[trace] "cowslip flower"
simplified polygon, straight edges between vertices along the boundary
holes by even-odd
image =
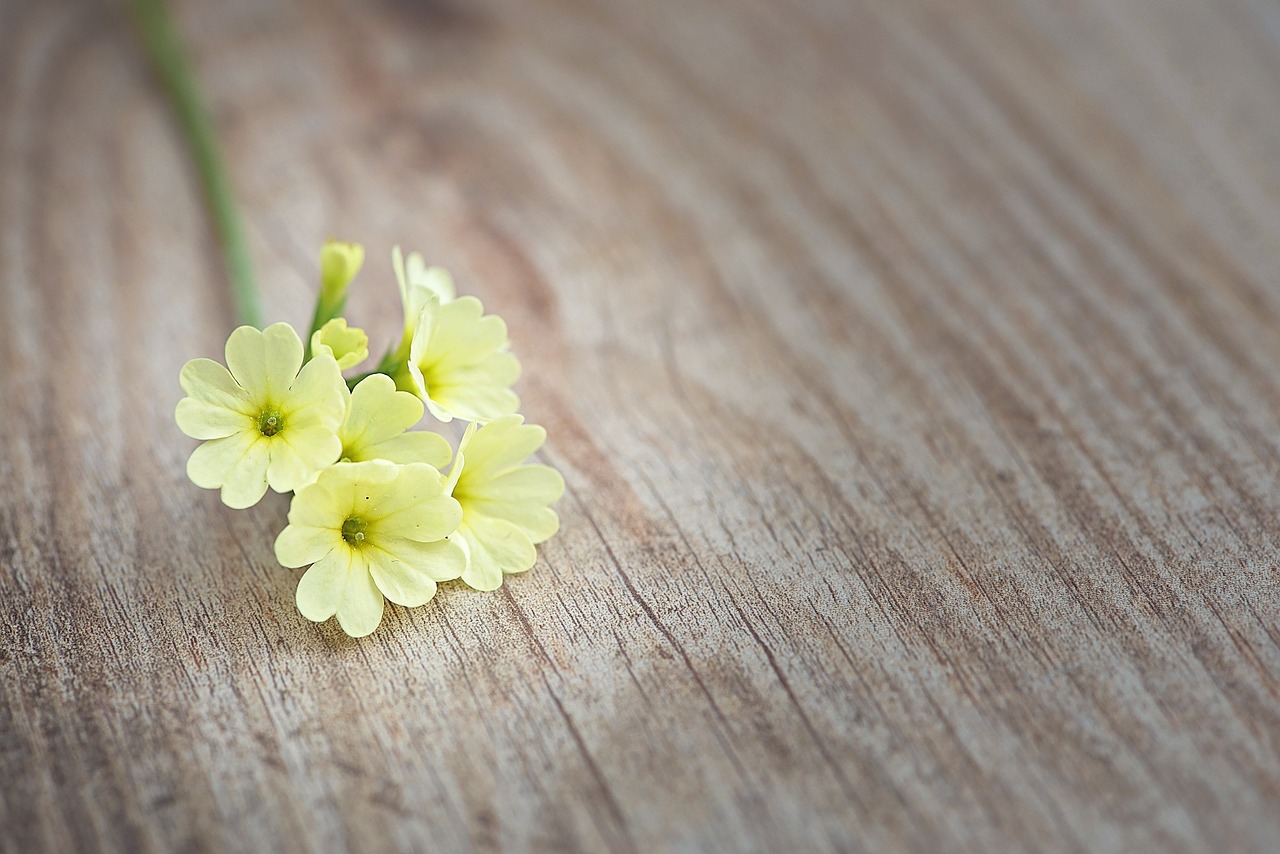
[[[362,268],[365,254],[363,246],[357,243],[339,241],[330,239],[326,241],[322,248],[320,257],[321,279],[321,288],[317,303],[317,316],[322,322],[340,313],[345,302],[347,289],[349,285]]]
[[[510,387],[520,375],[520,365],[515,356],[509,352],[506,323],[499,316],[484,314],[482,303],[469,295],[443,304],[432,295],[424,304],[412,338],[408,362],[396,378],[398,387],[418,395],[435,418],[446,423],[456,417],[468,421],[486,422],[516,412],[519,407],[519,399]]]
[[[411,252],[406,261],[399,246],[394,246],[392,255],[393,267],[401,295],[404,314],[404,344],[411,339],[423,306],[430,297],[434,296],[442,303],[450,302],[457,296],[453,278],[447,269],[437,266],[427,266],[421,253]]]
[[[397,465],[383,460],[336,464],[323,470],[315,481],[300,488],[292,500],[287,525],[274,544],[279,563],[291,569],[311,564],[296,589],[296,605],[305,618],[320,623],[336,615],[341,629],[354,638],[374,632],[383,617],[384,598],[408,607],[422,606],[434,596],[438,582],[459,577],[465,560],[459,544],[446,538],[456,530],[462,511],[457,501],[444,492],[444,482],[437,468],[424,464]]]
[[[401,343],[389,353],[381,368],[394,378],[398,388],[418,395],[436,419],[447,422],[456,417],[470,421],[485,421],[517,411],[520,402],[510,387],[519,376],[520,364],[508,350],[507,328],[500,316],[484,315],[482,303],[473,297],[457,299],[453,277],[442,267],[427,267],[420,253],[411,253],[406,260],[398,246],[393,249],[393,263],[402,298],[405,320]]]
[[[303,346],[297,333],[287,323],[276,323],[261,331],[246,325],[234,330],[225,345],[226,366],[202,357],[185,363],[179,381],[187,396],[178,403],[175,414],[178,425],[187,436],[205,441],[190,456],[186,472],[193,483],[204,488],[220,488],[222,501],[230,507],[244,509],[260,501],[268,486],[278,492],[290,492],[308,481],[319,469],[336,461],[342,446],[337,434],[346,412],[345,384],[336,361],[330,356],[317,357],[303,365]]]
[[[452,275],[444,268],[436,266],[428,267],[420,253],[412,252],[406,261],[399,246],[393,247],[392,256],[393,268],[401,296],[404,320],[401,341],[387,354],[382,367],[392,373],[404,371],[415,331],[424,306],[428,299],[435,297],[440,303],[448,303],[456,297],[456,291]],[[410,390],[411,378],[405,373],[406,390]]]
[[[523,463],[545,442],[546,432],[541,426],[523,424],[522,416],[510,415],[495,420],[477,430],[474,423],[468,426],[450,471],[447,486],[462,509],[462,520],[454,537],[467,557],[461,577],[466,584],[478,590],[494,590],[501,586],[505,574],[521,573],[536,563],[536,546],[557,532],[560,520],[550,506],[564,494],[565,484],[562,476],[550,466]]]
[[[384,374],[373,374],[360,381],[350,393],[346,418],[338,433],[342,446],[340,461],[355,462],[379,459],[401,464],[426,463],[438,469],[448,465],[453,449],[443,436],[429,431],[406,432],[421,420],[424,412],[423,404],[415,395],[397,390],[391,378]]]
[[[356,327],[349,327],[345,318],[332,318],[313,333],[310,340],[311,351],[313,355],[327,354],[335,358],[341,371],[353,367],[366,359],[369,355],[367,334],[363,330]]]

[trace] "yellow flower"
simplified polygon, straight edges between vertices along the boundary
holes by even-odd
[[[547,432],[540,426],[524,424],[521,415],[504,416],[476,430],[474,424],[468,426],[449,474],[449,487],[462,508],[462,521],[454,537],[467,556],[461,579],[477,590],[494,590],[501,586],[504,574],[515,574],[529,569],[537,559],[535,545],[549,539],[559,528],[558,516],[549,506],[562,496],[566,485],[561,475],[549,466],[524,464],[524,460],[544,443]]]
[[[427,267],[422,255],[416,252],[410,253],[406,262],[398,245],[393,250],[393,266],[401,294],[404,313],[404,342],[411,340],[417,321],[428,298],[434,296],[443,304],[455,299],[456,291],[452,276],[445,268],[437,266]]]
[[[355,327],[348,327],[346,319],[340,317],[331,319],[313,333],[310,342],[313,355],[328,354],[336,359],[340,369],[345,370],[358,364],[368,358],[368,336],[363,330]]]
[[[317,470],[336,461],[342,446],[337,434],[345,413],[345,385],[336,361],[327,355],[313,359],[303,366],[303,346],[296,332],[286,323],[274,324],[261,331],[247,325],[235,329],[224,347],[227,367],[208,359],[192,359],[181,369],[180,382],[188,396],[178,403],[175,416],[180,429],[190,437],[206,441],[193,452],[186,468],[191,481],[203,488],[220,488],[223,502],[233,508],[247,508],[261,499],[268,485],[277,492],[290,492],[308,481]]]
[[[347,288],[362,267],[364,259],[364,249],[360,244],[331,240],[327,240],[322,248],[320,260],[321,272],[321,289],[319,297],[319,304],[323,311],[316,312],[318,316],[331,317],[341,310],[342,305],[345,301]]]
[[[457,298],[453,278],[443,267],[427,267],[420,254],[411,253],[406,263],[398,246],[393,249],[393,260],[405,314],[404,333],[398,346],[390,353],[379,368],[393,377],[398,388],[419,395],[435,418],[447,422],[456,417],[471,421],[486,421],[517,411],[520,402],[510,387],[520,375],[519,362],[508,350],[507,328],[501,317],[484,315],[482,303],[473,297]]]
[[[422,420],[423,405],[416,396],[396,389],[393,381],[386,374],[372,374],[361,381],[350,394],[346,419],[338,433],[342,443],[341,462],[354,462],[379,459],[401,464],[426,463],[440,469],[448,464],[453,452],[447,440],[437,433],[426,431],[405,432]]]
[[[411,608],[427,603],[436,593],[437,582],[459,577],[465,559],[459,546],[447,537],[454,532],[461,516],[460,504],[444,492],[443,479],[436,468],[425,464],[398,465],[384,461],[338,463],[323,470],[315,481],[297,490],[288,513],[288,525],[276,539],[275,552],[280,564],[292,568],[312,564],[298,584],[295,598],[300,611],[307,619],[321,623],[336,614],[341,629],[353,637],[363,637],[376,629],[383,615],[384,598]]]
[[[412,391],[412,378],[408,375],[406,366],[414,334],[425,303],[432,297],[443,303],[453,300],[456,294],[452,275],[442,267],[427,267],[421,254],[414,252],[409,255],[407,264],[398,245],[393,250],[393,267],[401,295],[404,317],[404,325],[401,340],[388,355],[380,369],[401,376],[400,386],[407,391]]]
[[[504,321],[496,315],[484,315],[482,303],[470,295],[443,304],[433,295],[424,304],[412,339],[407,368],[397,376],[397,386],[420,396],[434,417],[446,423],[456,417],[469,421],[485,422],[516,412],[520,401],[510,387],[519,376],[520,366],[515,356],[508,351],[507,329]]]

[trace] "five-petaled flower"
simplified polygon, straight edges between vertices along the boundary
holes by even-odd
[[[506,323],[497,315],[485,315],[482,303],[474,297],[457,298],[453,278],[443,267],[427,267],[420,253],[411,253],[406,261],[396,246],[392,258],[401,294],[405,319],[402,339],[385,362],[399,389],[418,395],[436,419],[446,422],[456,419],[484,422],[518,411],[520,401],[511,388],[521,372],[519,362],[509,351]]]
[[[502,585],[504,574],[522,573],[536,562],[536,545],[548,539],[559,529],[558,515],[549,507],[565,493],[564,477],[548,466],[523,463],[544,443],[547,434],[541,426],[523,424],[523,417],[510,414],[475,430],[475,424],[469,425],[448,475],[452,493],[462,508],[462,520],[454,537],[465,552],[466,562],[461,578],[467,585],[480,590],[494,590]]]
[[[289,492],[299,487],[337,459],[342,446],[337,432],[344,418],[346,402],[345,386],[336,360],[325,354],[303,365],[303,347],[298,334],[286,323],[276,323],[261,331],[249,326],[237,327],[224,346],[227,367],[203,357],[189,361],[181,370],[180,383],[188,396],[179,402],[175,415],[180,429],[188,436],[205,441],[191,454],[186,471],[197,487],[220,488],[222,501],[232,508],[247,508],[260,500],[269,485],[276,492]]]
[[[438,582],[459,577],[466,558],[456,542],[446,538],[455,531],[463,512],[457,501],[444,492],[444,480],[436,468],[422,463],[399,465],[384,461],[339,463],[323,470],[315,481],[299,489],[292,501],[286,526],[275,542],[278,562],[292,568],[312,564],[298,584],[295,598],[300,612],[308,619],[320,623],[335,615],[342,630],[355,638],[374,632],[383,617],[384,598],[408,607],[421,606],[434,596]]]
[[[446,423],[456,417],[467,421],[485,422],[517,412],[520,400],[510,388],[520,374],[520,363],[508,349],[507,326],[500,316],[484,314],[482,303],[474,297],[466,296],[443,303],[434,295],[426,298],[414,332],[406,369],[397,378],[397,386],[418,395],[435,418]]]

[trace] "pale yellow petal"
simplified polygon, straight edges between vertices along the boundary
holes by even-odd
[[[515,383],[521,375],[521,367],[517,357],[512,353],[503,351],[491,354],[481,361],[475,364],[475,370],[479,373],[483,373],[488,383],[510,385]]]
[[[383,597],[374,584],[362,555],[358,552],[345,547],[336,548],[309,568],[298,584],[295,599],[300,612],[309,620],[321,623],[336,614],[340,627],[352,637],[362,637],[371,633],[380,623],[384,605]]]
[[[559,531],[559,518],[556,512],[549,507],[535,503],[502,502],[465,499],[464,517],[485,516],[507,520],[525,532],[535,544],[544,542]]]
[[[493,591],[501,587],[505,577],[500,568],[478,544],[473,551],[473,542],[466,533],[460,532],[452,538],[458,542],[464,553],[466,560],[461,580],[471,588],[481,591]]]
[[[285,429],[318,426],[336,434],[345,417],[347,408],[347,393],[345,384],[336,361],[330,355],[320,355],[307,362],[280,402],[285,424]]]
[[[388,505],[396,501],[395,484],[401,467],[385,461],[373,460],[357,462],[340,462],[322,471],[318,479],[321,484],[327,483],[336,500],[350,502],[350,514],[372,521],[389,512]]]
[[[461,446],[454,458],[452,466],[450,467],[448,476],[444,480],[444,492],[452,496],[456,490],[456,486],[459,481],[461,474],[465,469],[465,456],[462,452]],[[470,426],[474,426],[474,422]]]
[[[357,243],[327,240],[322,248],[320,257],[321,279],[321,294],[320,299],[323,305],[336,309],[343,298],[350,283],[358,273],[363,264],[365,254],[363,246]]]
[[[346,370],[356,366],[368,358],[369,352],[366,341],[365,346],[347,350],[340,354],[330,352],[337,359],[340,370]]]
[[[187,361],[180,373],[180,384],[184,391],[191,397],[218,407],[250,415],[255,408],[248,392],[237,383],[225,366],[204,357]]]
[[[536,562],[536,550],[527,534],[511,523],[504,520],[485,517],[469,518],[465,519],[457,535],[466,542],[468,561],[462,580],[474,589],[491,590],[501,585],[501,575],[524,572]]]
[[[517,411],[520,404],[518,396],[508,388],[469,386],[451,386],[446,388],[436,387],[436,391],[430,394],[425,402],[435,418],[447,422],[453,418],[484,423]]]
[[[385,605],[384,596],[375,583],[363,559],[357,551],[353,557],[353,568],[350,574],[346,588],[337,609],[337,617],[340,627],[351,637],[357,638],[369,635],[378,627],[383,616]]]
[[[409,357],[409,361],[414,364],[421,364],[431,349],[431,342],[441,308],[441,302],[436,298],[429,296],[418,311],[413,326],[412,340]]]
[[[467,425],[459,442],[458,450],[458,454],[461,455],[466,451],[481,425],[476,422],[472,422]],[[522,422],[522,415],[517,423]]]
[[[340,528],[341,523],[353,508],[350,494],[340,495],[335,493],[339,485],[327,469],[320,473],[316,480],[299,488],[291,501],[288,517],[289,524],[307,527],[321,527]]]
[[[452,453],[452,449],[447,439],[436,433],[428,431],[415,431],[404,433],[365,448],[363,452],[368,458],[382,459],[401,464],[420,462],[440,469],[448,465]]]
[[[546,431],[538,425],[525,425],[520,415],[510,415],[494,420],[478,430],[466,447],[467,466],[463,474],[464,489],[471,489],[473,484],[485,482],[520,464],[545,443]]]
[[[253,419],[244,413],[205,402],[192,397],[186,397],[179,401],[175,411],[175,419],[181,431],[189,437],[202,440],[222,438],[244,430],[252,430],[255,426]]]
[[[442,497],[443,488],[438,470],[427,464],[396,465],[380,461],[370,461],[359,465],[391,465],[395,473],[394,478],[387,483],[385,490],[375,498],[375,503],[371,508],[370,520],[381,519],[393,514],[414,510],[426,502]]]
[[[278,492],[290,492],[309,482],[320,469],[336,461],[340,450],[340,443],[335,434],[319,428],[312,428],[301,430],[287,427],[285,431],[269,439],[270,460],[268,470],[268,481],[272,489]]]
[[[371,500],[382,501],[387,492],[391,490],[399,474],[399,466],[382,460],[338,463],[324,471],[319,482],[332,481],[331,489],[336,495],[339,490],[339,484],[349,484],[352,492],[368,493]]]
[[[364,552],[368,561],[370,574],[377,587],[385,598],[397,604],[408,607],[422,606],[436,594],[437,583],[422,570],[406,563],[399,558],[377,548],[366,548]]]
[[[259,436],[254,432],[245,432],[205,442],[195,449],[188,460],[187,469],[188,476],[195,485],[204,488],[219,488],[225,483],[232,469],[239,465]]]
[[[266,393],[266,376],[265,355],[261,331],[248,325],[236,328],[227,339],[225,346],[225,355],[226,363],[236,382],[247,391],[256,401]]]
[[[379,537],[378,546],[384,551],[413,569],[424,573],[430,578],[438,582],[459,578],[465,568],[466,558],[458,542],[453,538],[431,542],[419,542],[412,540],[394,537]]]
[[[231,468],[225,476],[221,492],[221,498],[224,504],[235,509],[242,509],[255,505],[266,492],[267,482],[266,474],[269,461],[268,443],[260,437],[249,445],[240,461]]]
[[[410,361],[406,366],[406,372],[398,374],[396,380],[398,388],[410,391],[420,398],[434,417],[446,423],[452,420],[452,415],[446,412],[442,413],[431,400],[428,392],[425,378],[417,364]]]
[[[461,475],[466,469],[465,452],[479,427],[478,422],[471,422],[466,427],[461,438],[445,483],[445,493],[452,495],[455,491]]]
[[[290,492],[306,483],[316,471],[310,467],[290,448],[282,433],[274,437],[263,439],[268,448],[267,480],[271,489],[279,493]]]
[[[565,480],[555,469],[544,465],[522,465],[505,472],[487,481],[472,494],[465,491],[467,484],[459,493],[460,498],[464,495],[471,495],[480,500],[502,503],[511,503],[549,505],[560,499],[565,491]]]
[[[261,331],[249,326],[242,326],[233,331],[226,344],[225,353],[228,367],[235,380],[250,393],[255,402],[273,401],[286,392],[302,364],[302,343],[296,332],[287,323],[276,323]]]
[[[410,302],[408,284],[402,251],[397,244],[392,251],[393,270],[396,277],[402,301],[402,305],[405,321],[405,332],[411,335],[415,327],[418,315],[414,310]]]
[[[337,362],[340,369],[344,370],[355,366],[368,357],[368,336],[361,328],[349,327],[345,318],[332,318],[313,333],[310,342],[313,355],[325,354],[333,357]]]
[[[324,622],[335,614],[342,599],[351,568],[351,550],[345,546],[333,549],[316,562],[304,573],[297,586],[295,600],[299,610],[309,621]]]
[[[187,471],[192,483],[205,488],[222,488],[221,497],[224,503],[238,509],[252,506],[262,497],[267,485],[266,472],[269,460],[266,440],[254,431],[245,431],[230,436],[205,442],[193,452],[188,462]]]
[[[453,278],[447,269],[437,266],[427,267],[421,254],[414,252],[407,258],[407,277],[411,287],[422,292],[426,295],[432,295],[438,298],[441,303],[446,303],[456,298],[456,290]]]
[[[297,332],[287,323],[279,322],[266,327],[262,333],[263,345],[269,393],[273,398],[284,393],[295,381],[303,362],[303,344]]]
[[[491,354],[481,362],[448,368],[436,367],[423,371],[424,382],[432,398],[441,401],[450,398],[460,398],[473,389],[488,395],[505,390],[518,379],[520,372],[519,362],[513,354],[505,352]],[[494,415],[489,421],[501,416]],[[512,414],[504,411],[501,415]]]
[[[450,365],[467,365],[477,363],[507,344],[507,327],[502,318],[496,315],[483,315],[483,305],[474,297],[466,296],[440,306],[438,310],[439,319],[434,328],[425,357],[428,363]]]
[[[412,334],[425,301],[434,297],[443,303],[452,300],[456,294],[452,277],[443,267],[427,267],[420,253],[412,252],[406,260],[398,246],[393,248],[393,266],[400,291],[405,320],[405,333]]]
[[[277,443],[273,446],[272,469],[272,488],[281,492],[293,491],[313,478],[317,472],[340,459],[341,443],[336,434],[321,427],[307,427],[301,428],[286,424],[286,429],[276,437]]]
[[[342,427],[343,456],[353,460],[388,458],[369,453],[369,448],[398,436],[421,420],[424,406],[416,396],[396,389],[394,380],[384,374],[373,374],[360,382],[352,392],[346,420]]]
[[[403,487],[404,492],[397,495],[394,504],[397,509],[387,512],[384,507],[382,514],[370,518],[375,522],[378,534],[414,540],[420,542],[430,542],[442,539],[455,531],[462,517],[462,510],[457,501],[451,497],[440,494],[443,487],[438,473],[431,466],[422,467],[434,473],[436,495],[429,497],[421,497],[410,503],[404,501],[402,496],[411,488]]]
[[[273,547],[277,560],[285,567],[294,568],[304,566],[320,560],[342,543],[340,530],[289,524],[278,536]]]

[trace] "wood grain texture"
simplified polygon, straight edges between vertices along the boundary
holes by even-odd
[[[184,479],[191,443],[171,423],[181,363],[217,352],[233,321],[218,257],[180,141],[119,8],[95,2],[0,0],[0,259],[4,438],[0,461],[0,846],[4,850],[557,850],[1274,851],[1280,820],[1280,11],[1271,0],[740,0],[177,3],[243,202],[270,317],[305,324],[321,239],[359,239],[371,253],[349,315],[385,341],[399,322],[388,253],[395,242],[418,248],[510,322],[527,416],[550,431],[543,458],[567,475],[561,530],[532,571],[491,595],[450,587],[425,609],[390,608],[382,629],[360,643],[300,618],[291,600],[298,573],[277,566],[270,547],[288,506],[280,495],[239,513]]]

